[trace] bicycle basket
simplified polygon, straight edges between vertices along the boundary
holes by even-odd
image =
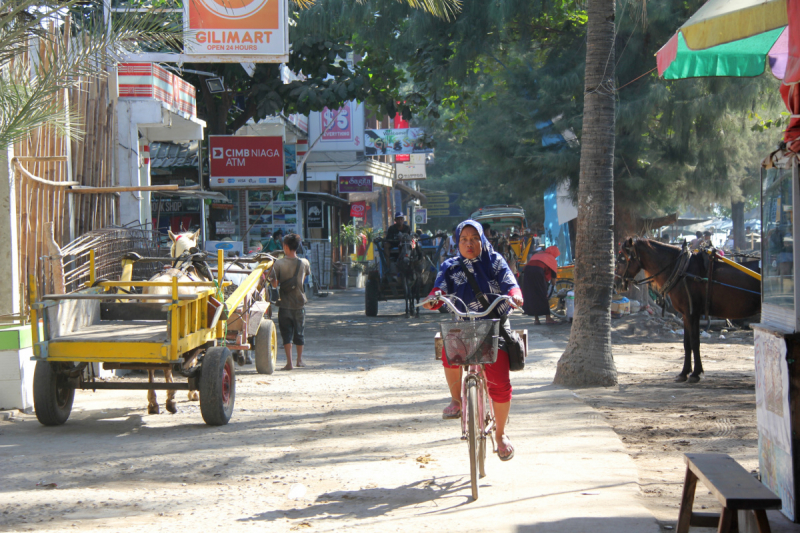
[[[497,360],[499,325],[499,319],[482,320],[440,324],[445,354],[450,365],[472,365],[493,363]]]

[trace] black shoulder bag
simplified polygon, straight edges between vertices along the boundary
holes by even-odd
[[[510,371],[520,371],[524,369],[526,356],[524,342],[517,333],[512,330],[507,330],[505,326],[507,320],[506,316],[500,317],[496,309],[489,316],[496,318],[500,318],[499,328],[499,332],[505,341],[506,345],[506,350],[508,354]],[[481,290],[474,276],[466,267],[460,258],[459,264],[479,302],[487,310],[490,304],[487,297]]]

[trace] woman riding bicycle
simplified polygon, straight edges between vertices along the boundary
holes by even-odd
[[[484,311],[461,268],[461,263],[474,275],[481,292],[487,295],[493,294],[510,296],[516,305],[523,306],[522,294],[514,276],[504,258],[494,251],[484,234],[480,223],[473,220],[466,220],[457,227],[454,235],[458,248],[458,255],[442,263],[431,295],[439,292],[456,295],[467,304],[471,311]],[[492,400],[496,421],[496,434],[499,459],[506,461],[514,457],[514,448],[504,431],[509,412],[512,393],[509,372],[509,361],[502,335],[498,340],[497,362],[483,366],[487,378],[489,395]],[[445,419],[459,418],[461,414],[461,390],[462,366],[450,366],[443,356],[443,365],[452,400],[442,413]],[[497,316],[506,316],[512,307],[505,301],[496,306]],[[423,306],[428,309],[438,309],[443,304],[428,302]],[[507,320],[504,327],[509,327]]]

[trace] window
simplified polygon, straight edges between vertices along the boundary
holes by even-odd
[[[792,168],[763,168],[762,185],[762,253],[763,302],[779,306],[794,311],[793,228],[793,205]]]

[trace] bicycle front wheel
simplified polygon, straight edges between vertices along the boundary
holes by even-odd
[[[467,432],[469,448],[470,471],[472,492],[473,500],[477,500],[479,493],[478,483],[479,475],[479,430],[480,424],[478,412],[478,383],[472,379],[467,385]]]

